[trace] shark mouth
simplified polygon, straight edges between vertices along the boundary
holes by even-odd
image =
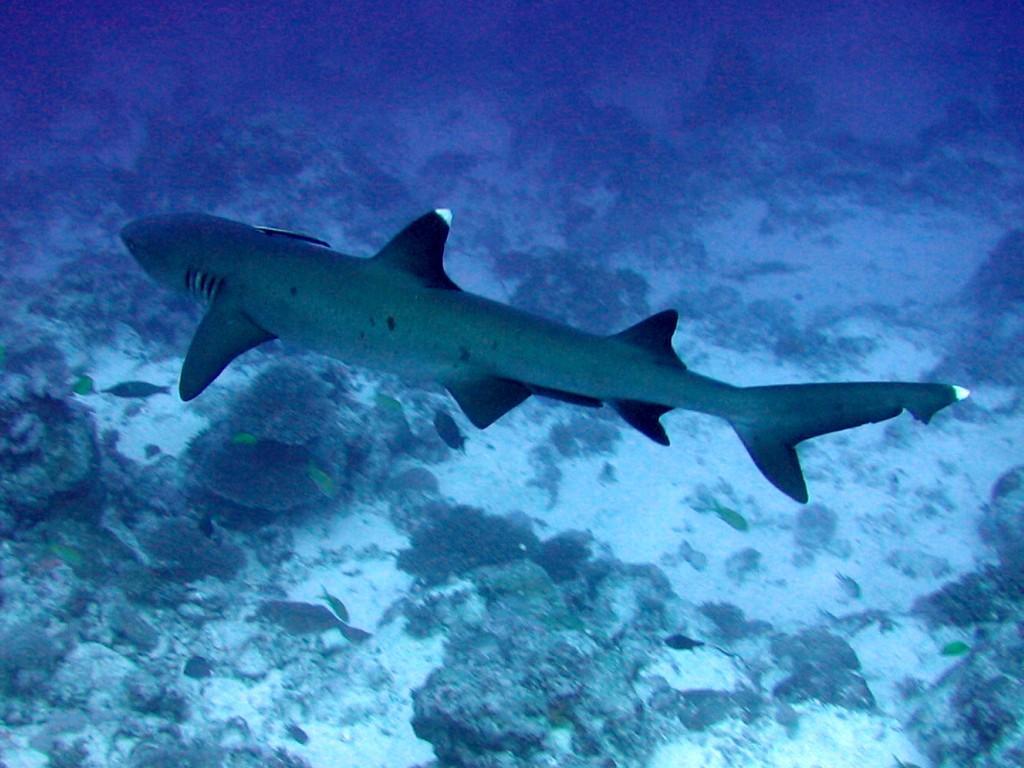
[[[223,286],[224,278],[199,270],[189,268],[185,275],[185,286],[187,291],[206,303],[212,302]]]

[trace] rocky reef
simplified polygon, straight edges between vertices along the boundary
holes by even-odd
[[[0,506],[20,520],[32,521],[51,516],[72,516],[83,518],[97,515],[102,496],[98,473],[99,455],[95,428],[88,411],[53,393],[52,388],[41,385],[24,376],[6,376],[0,387]]]

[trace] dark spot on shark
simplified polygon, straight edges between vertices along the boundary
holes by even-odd
[[[471,357],[470,351],[465,346],[460,346],[459,351],[459,358],[460,362],[469,362]]]
[[[390,331],[394,331],[396,326],[395,320],[393,316],[388,316],[386,320],[387,326]]]
[[[297,295],[297,287],[293,286],[290,289],[290,295],[294,297]]]

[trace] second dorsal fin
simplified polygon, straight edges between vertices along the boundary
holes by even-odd
[[[390,240],[373,258],[387,267],[413,276],[423,284],[433,288],[459,290],[458,286],[445,273],[443,261],[444,248],[451,221],[451,212],[446,209],[438,209],[416,219]]]
[[[678,320],[678,313],[674,310],[666,310],[655,314],[616,334],[613,337],[653,353],[661,363],[681,368],[685,370],[686,366],[678,357],[672,345],[672,338],[675,332]]]

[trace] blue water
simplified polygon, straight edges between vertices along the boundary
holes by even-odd
[[[1023,760],[1024,537],[1020,430],[1024,337],[1024,5],[1012,2],[469,2],[81,3],[59,1],[0,5],[0,672],[0,766],[468,766],[857,765],[1012,766]],[[176,377],[202,309],[146,277],[117,236],[127,222],[147,215],[191,210],[310,234],[346,253],[369,257],[404,225],[436,207],[455,211],[445,268],[462,288],[595,333],[615,333],[664,308],[681,314],[674,349],[692,369],[744,385],[835,380],[929,380],[969,387],[974,395],[919,426],[907,416],[800,448],[813,506],[796,506],[764,482],[729,429],[689,413],[665,416],[671,454],[647,441],[607,410],[531,401],[481,433],[443,391],[274,342],[241,357],[194,403],[177,399]]]

